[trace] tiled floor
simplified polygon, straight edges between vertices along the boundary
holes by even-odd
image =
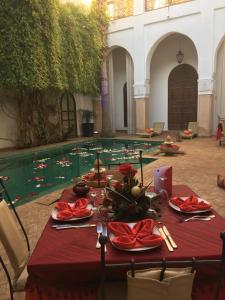
[[[212,203],[214,208],[219,214],[225,218],[225,190],[217,187],[216,178],[218,173],[225,173],[225,147],[219,146],[214,137],[210,138],[198,138],[191,140],[184,140],[180,143],[176,143],[180,146],[180,150],[184,150],[186,154],[185,155],[169,156],[157,156],[158,160],[148,165],[144,165],[144,183],[148,184],[151,180],[153,176],[153,172],[154,168],[164,165],[171,165],[173,168],[173,184],[185,184],[202,197]],[[17,208],[17,210],[21,217],[28,233],[31,244],[31,248],[33,249],[51,212],[53,205],[49,206],[40,205],[36,203],[37,199],[32,202]],[[5,278],[0,269],[0,300],[7,299],[7,288]],[[53,199],[57,199],[62,191],[57,191],[55,192],[43,197],[45,199],[50,197]],[[2,253],[2,248],[0,248],[0,253]],[[136,139],[138,137],[132,137]]]

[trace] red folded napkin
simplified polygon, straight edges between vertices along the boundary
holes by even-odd
[[[74,209],[73,212],[73,217],[78,218],[80,218],[88,216],[91,214],[91,210],[86,208],[84,209]]]
[[[108,223],[108,227],[109,229],[115,236],[112,241],[113,244],[118,247],[122,249],[128,249],[144,247],[152,247],[161,245],[163,239],[160,235],[154,234],[152,232],[154,225],[154,221],[150,219],[146,219],[138,222],[131,228],[127,223],[119,222],[112,222]]]
[[[86,198],[79,198],[75,203],[73,209],[73,210],[76,209],[85,209],[87,206],[89,202],[90,201]]]
[[[88,199],[85,198],[81,198],[77,200],[73,206],[71,206],[66,202],[58,202],[55,207],[56,207],[58,211],[57,214],[57,218],[60,220],[68,220],[72,218],[80,218],[85,217],[91,215],[91,209],[88,209],[87,207],[88,203]]]
[[[57,202],[55,208],[57,208],[58,211],[61,211],[69,209],[70,211],[70,204],[69,206],[68,202],[62,201],[61,202]]]
[[[176,197],[171,198],[170,202],[177,206],[183,211],[190,212],[190,211],[201,210],[207,210],[211,208],[211,204],[207,203],[202,200],[199,200],[199,198],[195,196],[191,196],[184,200],[180,199],[182,198]]]
[[[72,218],[73,216],[73,212],[71,210],[67,209],[60,211],[57,213],[57,219],[62,220],[68,220]]]

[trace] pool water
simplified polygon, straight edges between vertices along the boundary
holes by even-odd
[[[112,168],[120,163],[127,162],[136,163],[135,168],[138,168],[139,151],[147,152],[151,152],[162,142],[145,142],[133,140],[105,139],[99,139],[86,142],[81,142],[74,144],[59,146],[46,150],[13,155],[3,156],[0,157],[0,176],[4,176],[5,184],[11,198],[17,206],[31,200],[35,197],[40,196],[65,186],[70,183],[74,182],[74,178],[78,177],[87,172],[92,168],[96,157],[96,151],[100,151],[100,158],[103,164]],[[143,163],[149,163],[155,160],[154,158],[143,158]]]

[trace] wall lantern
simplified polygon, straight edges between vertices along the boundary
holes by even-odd
[[[177,62],[180,64],[181,63],[182,63],[184,56],[183,52],[180,50],[179,50],[176,55]]]

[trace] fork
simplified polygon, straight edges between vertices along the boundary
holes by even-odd
[[[183,221],[181,222],[185,222],[193,220],[206,221],[210,221],[213,217],[214,219],[215,215],[211,215],[205,216],[196,215],[191,217],[181,220]]]
[[[96,247],[97,249],[101,248],[101,243],[100,245],[99,238],[100,236],[103,231],[102,223],[98,222],[100,223],[97,223],[96,229],[97,233],[97,238]]]

